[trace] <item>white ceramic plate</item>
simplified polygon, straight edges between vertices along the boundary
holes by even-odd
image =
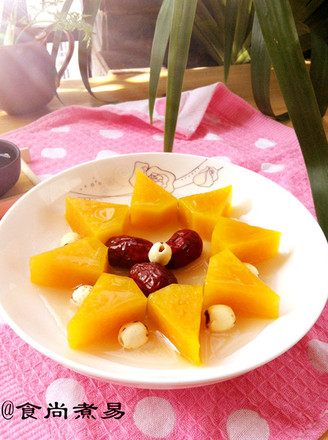
[[[178,154],[151,153],[119,156],[91,162],[69,169],[38,185],[11,208],[0,223],[0,276],[1,282],[0,311],[8,323],[21,338],[42,353],[69,368],[83,374],[110,382],[149,388],[174,388],[196,386],[227,380],[258,367],[279,356],[302,338],[314,324],[325,305],[328,291],[328,247],[324,236],[316,221],[300,202],[279,186],[256,174],[240,167],[208,158]],[[104,350],[74,351],[68,348],[66,337],[66,325],[73,313],[69,300],[70,292],[43,288],[31,284],[29,280],[29,256],[58,246],[62,235],[69,230],[64,217],[66,195],[99,198],[117,203],[129,203],[133,189],[132,184],[136,166],[140,168],[177,197],[210,190],[232,184],[234,192],[234,215],[253,224],[283,231],[283,246],[280,255],[260,265],[261,274],[265,282],[281,296],[280,318],[271,322],[253,321],[244,323],[232,340],[227,342],[209,358],[208,365],[198,368],[179,360],[173,349],[167,349],[154,356],[144,353],[125,356],[121,351]]]

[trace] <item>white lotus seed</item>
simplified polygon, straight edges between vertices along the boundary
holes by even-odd
[[[230,306],[221,304],[215,305],[209,307],[205,312],[205,322],[206,326],[211,332],[216,333],[222,332],[226,331],[230,329],[235,325],[236,319],[235,315],[233,311]]]
[[[257,268],[253,265],[249,263],[244,263],[244,264],[252,273],[258,277],[259,276],[259,272]]]
[[[163,242],[158,242],[154,243],[150,250],[148,254],[149,261],[152,263],[156,263],[160,264],[164,266],[168,264],[171,258],[172,254],[172,250],[170,246],[167,243]]]
[[[81,238],[80,234],[79,234],[75,232],[68,232],[62,237],[61,242],[61,246],[63,246],[67,244],[72,243],[80,239]]]
[[[71,299],[73,303],[78,305],[79,306],[82,304],[91,291],[93,287],[94,286],[88,285],[80,285],[82,286],[78,286],[73,292]]]
[[[148,330],[146,326],[142,322],[138,321],[133,321],[135,322],[130,322],[121,326],[118,335],[118,340],[121,346],[127,349],[136,349],[147,343],[148,339]]]

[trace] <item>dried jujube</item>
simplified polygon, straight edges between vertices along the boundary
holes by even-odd
[[[196,231],[189,229],[181,229],[174,233],[170,239],[166,243],[171,247],[172,251],[172,255],[167,267],[171,269],[177,269],[185,266],[190,263],[196,259],[201,255],[203,248],[203,242],[200,236]]]
[[[143,293],[147,296],[152,293],[170,284],[177,284],[178,282],[174,274],[168,269],[160,264],[156,263],[149,263],[139,263],[134,265],[130,270],[129,275],[136,283]]]
[[[151,241],[141,238],[131,236],[127,235],[123,235],[117,236],[111,238],[105,243],[108,248],[108,261],[110,265],[115,267],[130,268],[135,264],[148,261],[148,254],[153,244]]]

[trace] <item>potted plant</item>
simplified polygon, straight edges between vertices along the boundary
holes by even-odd
[[[172,152],[184,73],[187,65],[192,33],[217,64],[224,64],[225,78],[228,78],[230,63],[251,61],[252,84],[255,101],[261,111],[273,117],[277,117],[271,109],[269,89],[271,67],[275,71],[286,106],[301,147],[311,186],[317,217],[324,232],[328,238],[328,144],[321,118],[326,113],[328,102],[328,4],[326,0],[236,0],[163,0],[158,15],[154,34],[150,64],[149,97],[150,120],[153,111],[160,71],[166,56],[168,61],[167,100],[166,108],[164,142],[164,151]],[[92,94],[89,82],[89,42],[84,30],[92,29],[96,16],[101,4],[107,3],[108,0],[83,0],[83,29],[80,27],[79,44],[79,62],[81,77],[87,90]],[[52,55],[55,59],[61,32],[73,30],[62,23],[69,13],[73,0],[65,0],[59,15],[55,16],[52,24],[56,30],[55,43]],[[309,73],[305,63],[305,51],[309,56],[311,67]]]
[[[75,12],[70,12],[72,1],[65,1],[45,2],[43,8],[36,11],[34,17],[28,17],[26,11],[20,9],[22,1],[16,0],[5,3],[0,13],[1,33],[2,37],[0,41],[0,108],[11,114],[21,114],[36,111],[45,105],[55,96],[59,81],[71,58],[74,48],[74,38],[72,32],[76,30],[81,32],[81,43],[87,51],[92,32],[92,25],[84,20],[83,16]],[[69,49],[65,61],[57,73],[55,62],[61,38],[63,31],[69,43]],[[46,44],[50,35],[54,35],[53,39],[54,43],[51,56],[47,51]],[[49,9],[47,18],[42,18],[40,14]]]
[[[321,118],[327,109],[328,99],[328,2],[323,0],[312,2],[305,0],[216,0],[164,0],[156,23],[151,60],[151,71],[149,87],[149,98],[150,118],[153,111],[159,75],[165,54],[168,46],[168,65],[167,96],[164,141],[164,151],[172,151],[182,87],[183,78],[187,63],[191,35],[194,29],[214,56],[223,58],[226,79],[228,76],[230,63],[235,62],[238,56],[250,54],[253,92],[256,101],[261,111],[271,116],[275,116],[271,110],[269,90],[271,65],[274,69],[290,117],[300,144],[307,169],[318,220],[327,238],[328,235],[328,145]],[[309,74],[304,57],[304,42],[311,62],[311,68]]]

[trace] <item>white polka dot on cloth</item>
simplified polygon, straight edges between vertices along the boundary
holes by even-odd
[[[164,137],[164,135],[160,133],[157,133],[155,134],[151,137],[155,140],[159,141],[163,141]]]
[[[217,160],[230,163],[231,161],[231,159],[229,157],[225,156],[213,156],[212,158]]]
[[[102,150],[97,153],[96,159],[101,159],[103,158],[116,156],[119,154],[114,151],[108,150]]]
[[[244,409],[234,411],[228,418],[227,423],[227,431],[229,440],[268,440],[270,435],[270,431],[269,426],[266,420],[261,417],[258,413],[252,410]]]
[[[55,132],[60,133],[60,132],[65,133],[70,131],[70,127],[68,126],[60,126],[58,127],[54,127],[50,129],[51,132]]]
[[[170,403],[165,399],[157,397],[146,397],[138,402],[134,410],[133,418],[136,426],[142,433],[153,438],[163,438],[169,435],[173,430],[175,422],[175,413]]]
[[[317,339],[312,339],[308,344],[307,350],[307,354],[310,362],[314,368],[321,372],[328,372],[328,343]]]
[[[259,138],[254,144],[257,148],[263,149],[270,148],[274,147],[276,144],[276,142],[268,140],[268,139],[263,138]]]
[[[261,169],[263,172],[270,173],[276,173],[282,171],[285,167],[285,165],[281,164],[263,163],[261,165]]]
[[[79,382],[73,379],[69,378],[60,378],[51,383],[46,390],[46,394],[45,398],[47,405],[55,403],[53,402],[58,402],[59,405],[64,404],[65,408],[67,408],[69,414],[74,412],[72,408],[84,402],[85,394],[84,389]]]
[[[213,133],[207,133],[204,138],[204,140],[221,140],[223,139],[219,136]]]
[[[56,148],[44,148],[41,152],[41,156],[45,158],[52,159],[59,159],[65,157],[67,153],[65,149],[60,147]]]
[[[104,130],[100,130],[99,133],[102,137],[110,139],[116,139],[122,137],[124,133],[123,132],[119,130],[109,129],[102,129]]]

